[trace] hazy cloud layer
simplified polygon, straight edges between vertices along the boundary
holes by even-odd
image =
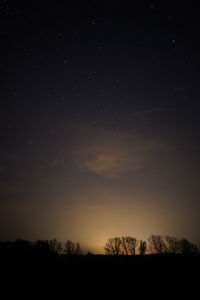
[[[66,131],[66,140],[68,140],[71,135],[71,143],[69,148],[61,151],[53,164],[55,165],[64,164],[64,161],[69,161],[80,170],[83,172],[91,172],[106,178],[117,178],[128,172],[137,170],[146,167],[148,164],[149,159],[156,155],[156,153],[167,152],[173,147],[163,138],[157,139],[146,137],[139,136],[135,133],[126,133],[122,131],[116,132],[107,130],[106,132],[101,131],[99,127],[82,126],[78,128],[76,124],[76,128],[72,127],[73,137],[68,127]],[[84,137],[87,136],[87,142],[86,144]]]

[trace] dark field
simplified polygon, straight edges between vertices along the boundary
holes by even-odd
[[[41,257],[32,256],[22,257],[1,257],[1,273],[2,277],[1,284],[1,291],[6,295],[5,299],[18,296],[28,298],[33,297],[37,298],[42,296],[45,300],[52,296],[56,299],[66,298],[65,299],[71,298],[71,293],[74,297],[77,295],[86,296],[89,298],[105,298],[109,297],[113,300],[116,296],[127,297],[132,300],[137,297],[142,298],[148,297],[159,298],[167,297],[180,299],[183,296],[188,296],[190,300],[192,295],[199,294],[200,264],[200,255],[196,255],[186,256],[182,255],[170,256],[171,255],[155,256],[97,256],[93,255],[79,256],[54,255]]]

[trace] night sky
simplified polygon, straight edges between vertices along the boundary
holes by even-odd
[[[94,251],[101,251],[107,239],[114,236],[129,235],[145,240],[150,234],[172,235],[199,243],[200,213],[200,121],[199,117],[200,85],[200,34],[199,9],[188,2],[178,1],[13,1],[0,1],[0,71],[1,75],[0,112],[0,240],[12,240],[19,238],[31,240],[56,238],[62,241],[69,239],[80,242],[81,246]]]

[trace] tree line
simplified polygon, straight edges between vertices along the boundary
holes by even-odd
[[[69,240],[67,240],[64,244],[56,240],[58,239],[46,240],[38,240],[35,242],[31,242],[26,240],[20,239],[18,239],[13,242],[9,241],[3,241],[5,242],[0,241],[0,255],[14,255],[12,254],[27,255],[31,254],[40,255],[51,255],[58,254],[75,255],[79,255],[83,254],[83,250],[81,248],[79,243],[74,243],[73,241]]]
[[[137,254],[141,255],[148,254],[188,254],[199,253],[199,249],[198,249],[197,245],[184,238],[180,239],[168,235],[164,237],[160,235],[151,235],[146,241],[142,240],[138,240],[138,239],[134,237],[128,236],[109,238],[106,243],[104,248],[105,254],[110,255],[133,255]]]
[[[152,235],[146,240],[138,240],[136,237],[126,236],[109,238],[105,244],[104,250],[106,255],[130,255],[161,254],[189,254],[200,253],[197,245],[184,238],[180,239],[168,235],[164,237],[160,235]],[[32,242],[22,239],[18,239],[14,242],[8,241],[0,242],[0,255],[27,255],[31,254],[40,255],[53,255],[57,254],[74,255],[81,255],[85,254],[80,245],[80,243],[69,240],[63,243],[56,240],[58,239],[46,240],[37,240],[36,242]],[[90,251],[86,254],[92,254]]]

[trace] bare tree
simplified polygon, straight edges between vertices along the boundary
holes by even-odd
[[[105,250],[106,254],[113,255],[119,255],[121,250],[121,245],[122,243],[121,238],[117,237],[113,238],[108,239],[108,240],[105,245]]]
[[[77,252],[80,252],[80,247],[79,243],[76,244],[70,240],[67,240],[67,241],[64,246],[64,253],[68,255],[72,255],[81,254]]]
[[[166,246],[162,237],[163,236],[157,235],[151,235],[148,239],[149,245],[149,249],[152,253],[161,254],[165,252],[166,248]]]
[[[187,239],[184,238],[180,240],[179,241],[180,252],[183,254],[187,254],[198,253],[198,247],[194,244],[187,240]]]
[[[75,254],[77,255],[81,255],[83,251],[82,250],[79,243],[76,243],[76,249]]]
[[[52,252],[57,254],[62,252],[62,244],[55,239],[51,240],[50,239],[49,244],[50,248]]]
[[[134,255],[136,254],[136,249],[138,242],[138,241],[135,237],[131,237],[129,236],[124,239],[126,239],[126,243],[128,251],[129,254]]]
[[[49,242],[49,240],[38,240],[37,242],[36,240],[35,246],[35,250],[37,254],[43,255],[47,255],[52,253]]]
[[[140,240],[139,249],[139,253],[140,255],[144,255],[145,254],[147,249],[147,245],[146,241]]]
[[[176,254],[180,252],[180,244],[179,240],[175,237],[172,237],[168,235],[164,237],[164,238],[166,242],[166,246],[167,252],[174,254]]]
[[[121,247],[125,254],[126,255],[130,254],[128,253],[127,242],[127,237],[121,237]]]

